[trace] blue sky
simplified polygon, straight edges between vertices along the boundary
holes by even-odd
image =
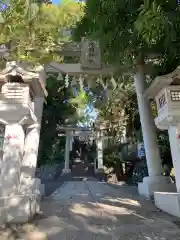
[[[58,4],[61,0],[52,0],[53,5],[54,4]]]

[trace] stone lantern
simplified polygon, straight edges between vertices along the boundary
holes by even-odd
[[[46,95],[45,84],[46,75],[42,67],[30,70],[28,66],[23,64],[18,64],[15,62],[9,62],[3,71],[0,72],[0,86],[1,90],[0,99],[0,122],[5,127],[4,140],[2,148],[2,156],[0,160],[1,171],[0,172],[0,223],[11,222],[27,222],[35,214],[39,211],[41,183],[39,179],[35,178],[35,172],[36,168],[40,133],[41,119],[43,108],[44,96]]]
[[[147,90],[145,94],[150,99],[155,99],[157,107],[157,116],[155,119],[155,123],[158,128],[164,130],[168,130],[170,144],[175,176],[176,182],[176,187],[177,191],[173,189],[173,188],[166,192],[155,192],[154,197],[156,206],[164,211],[169,213],[175,216],[180,217],[180,173],[179,175],[180,167],[180,66],[176,70],[169,74],[162,76],[158,76]]]

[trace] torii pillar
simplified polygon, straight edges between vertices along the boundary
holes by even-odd
[[[170,182],[170,179],[164,176],[162,176],[162,171],[163,173],[162,167],[159,149],[157,141],[155,126],[155,125],[149,101],[144,95],[145,89],[146,89],[145,84],[146,77],[144,71],[144,66],[140,65],[137,72],[134,77],[136,91],[138,103],[140,118],[142,129],[144,144],[145,148],[148,171],[149,176],[144,178],[142,183],[138,183],[138,188],[139,194],[149,198],[152,197],[154,192],[159,191],[165,191],[167,190],[167,186]]]
[[[98,129],[97,132],[97,143],[96,141],[97,147],[97,170],[96,167],[96,161],[95,164],[95,171],[98,172],[102,172],[104,168],[103,167],[103,131],[100,129]]]
[[[65,174],[70,173],[71,171],[69,164],[70,162],[70,151],[71,147],[72,135],[71,131],[67,130],[66,133],[66,137],[65,152],[65,161],[64,168],[62,173]]]

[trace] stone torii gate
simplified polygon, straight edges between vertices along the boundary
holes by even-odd
[[[121,71],[125,74],[132,76],[134,79],[134,83],[137,96],[138,105],[143,137],[149,176],[144,178],[142,183],[138,183],[138,188],[139,194],[147,197],[151,197],[155,191],[165,190],[167,186],[169,180],[161,175],[162,169],[159,147],[158,146],[155,126],[149,100],[145,97],[144,93],[146,90],[146,73],[147,75],[152,67],[150,63],[145,63],[140,58],[133,69],[128,67],[120,67]],[[84,80],[88,79],[91,84],[94,80],[95,81],[94,77],[99,78],[99,76],[112,76],[116,69],[101,65],[101,57],[100,50],[98,44],[95,44],[87,39],[82,39],[81,48],[80,47],[75,50],[78,50],[74,52],[75,56],[80,55],[81,63],[79,64],[64,64],[50,63],[47,67],[47,71],[52,72],[60,72],[76,78],[80,76],[82,80],[82,75]],[[114,81],[112,77],[112,85]],[[102,80],[102,85],[104,85],[103,82]]]
[[[66,139],[65,150],[65,154],[63,174],[66,174],[71,172],[70,165],[69,167],[70,159],[70,152],[72,149],[73,136],[87,136],[93,135],[93,137],[96,141],[97,149],[97,158],[98,159],[94,158],[94,167],[95,173],[102,172],[103,170],[103,134],[104,128],[102,127],[98,127],[90,128],[92,127],[87,128],[85,127],[67,126],[63,126],[65,127],[60,127],[59,129],[65,132]],[[96,167],[97,165],[97,169]]]
[[[94,42],[83,39],[80,48],[80,64],[62,64],[52,63],[45,67],[30,68],[26,63],[19,64],[15,62],[8,63],[5,69],[0,72],[0,85],[1,89],[0,102],[0,121],[5,132],[4,137],[4,141],[2,140],[1,152],[2,157],[0,163],[1,168],[0,177],[0,223],[13,222],[26,222],[32,218],[39,211],[40,207],[41,191],[42,187],[40,179],[35,179],[35,173],[37,162],[38,150],[41,124],[41,120],[43,109],[44,96],[48,96],[45,89],[47,72],[53,72],[64,73],[78,77],[82,74],[84,77],[98,75],[111,75],[112,69],[101,66],[100,55],[100,49]],[[77,56],[77,52],[70,49],[70,56]],[[66,158],[65,172],[69,169],[68,164],[68,154]],[[66,149],[68,149],[69,140],[67,140],[67,145]],[[68,49],[63,55],[68,54]],[[102,166],[102,160],[100,166]]]
[[[4,127],[5,131],[5,136],[2,148],[4,153],[1,160],[0,187],[0,221],[4,223],[7,222],[26,222],[34,216],[39,210],[40,199],[41,195],[39,190],[41,187],[40,180],[34,178],[37,161],[40,128],[44,97],[47,94],[45,89],[46,79],[46,73],[61,73],[73,77],[74,81],[86,81],[90,84],[94,84],[97,79],[106,90],[107,87],[103,80],[103,76],[110,77],[110,81],[112,85],[116,84],[112,77],[115,69],[106,66],[102,66],[100,50],[98,44],[87,39],[82,39],[81,45],[75,47],[62,49],[56,51],[63,53],[64,56],[79,56],[80,60],[80,64],[61,64],[53,62],[44,67],[40,67],[35,69],[31,69],[25,64],[8,63],[6,68],[0,74],[1,91],[0,102],[0,120]],[[149,177],[144,178],[143,183],[139,184],[139,193],[148,196],[152,196],[154,192],[164,190],[167,185],[167,179],[161,176],[161,169],[160,156],[156,138],[155,127],[148,99],[144,97],[145,87],[145,73],[140,62],[132,73],[127,73],[134,76],[135,86],[137,96],[145,149],[149,175]],[[101,132],[98,132],[98,157],[99,161],[98,169],[103,167],[102,154],[102,137]],[[65,172],[69,171],[68,161],[67,159],[65,168]],[[70,145],[69,140],[67,140],[67,150]],[[68,160],[68,153],[66,157]]]

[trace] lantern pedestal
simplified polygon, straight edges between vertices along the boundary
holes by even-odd
[[[172,183],[169,177],[161,176],[154,176],[152,177],[144,177],[142,183],[138,183],[138,190],[139,194],[149,199],[154,197],[153,196],[154,192],[155,192],[162,191],[160,192],[166,191],[175,192],[176,190],[175,184]]]
[[[154,198],[156,207],[157,207],[165,212],[166,212],[177,217],[180,217],[180,193],[174,192],[155,192],[154,194]]]

